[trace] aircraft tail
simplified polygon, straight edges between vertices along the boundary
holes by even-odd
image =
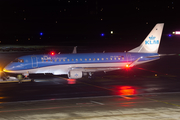
[[[145,53],[157,53],[158,51],[161,39],[161,37],[163,29],[164,23],[159,23],[155,25],[155,26],[145,39],[141,44],[140,46],[133,49],[127,52]]]
[[[77,46],[75,46],[72,53],[75,54],[77,53]]]

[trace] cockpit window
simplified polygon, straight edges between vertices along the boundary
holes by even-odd
[[[18,62],[24,62],[24,60],[22,59],[18,59]]]
[[[18,62],[18,61],[17,57],[14,61],[11,62]]]
[[[24,62],[24,60],[23,59],[19,59],[17,58],[12,62]]]

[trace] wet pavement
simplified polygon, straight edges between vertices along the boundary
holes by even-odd
[[[128,69],[105,73],[95,73],[93,77],[89,79],[86,77],[80,80],[68,79],[56,76],[47,75],[43,77],[35,79],[35,83],[28,82],[19,84],[17,83],[6,83],[0,84],[0,120],[49,120],[77,120],[81,119],[90,120],[100,119],[117,120],[142,120],[146,119],[151,120],[180,120],[180,85],[179,68],[178,63],[180,59],[178,56],[172,56],[171,59],[165,57],[157,61],[151,62],[144,65],[137,66],[132,69]],[[8,58],[1,55],[1,60],[4,58],[9,59],[5,61],[0,61],[0,62],[4,64],[9,61],[12,56]]]
[[[96,120],[100,120],[104,119],[109,120],[142,120],[146,119],[151,120],[179,120],[180,116],[179,112],[180,112],[179,106],[180,106],[180,93],[172,93],[170,94],[148,95],[142,96],[142,95],[127,97],[117,96],[95,97],[73,98],[45,100],[34,101],[24,102],[18,102],[3,104],[0,105],[0,116],[1,120],[39,120]]]

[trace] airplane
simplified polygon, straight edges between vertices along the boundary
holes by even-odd
[[[155,26],[141,44],[137,47],[127,52],[123,52],[103,53],[76,53],[76,49],[72,54],[50,54],[28,55],[17,58],[6,66],[3,70],[6,74],[20,75],[28,77],[29,75],[36,74],[46,74],[50,73],[54,75],[66,75],[71,79],[77,79],[82,78],[85,74],[89,73],[89,75],[93,75],[91,73],[95,72],[102,71],[106,72],[116,70],[128,68],[137,65],[145,63],[156,60],[160,58],[158,51],[161,39],[164,23],[159,23],[155,25]]]

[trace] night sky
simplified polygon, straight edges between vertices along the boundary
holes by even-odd
[[[0,0],[0,44],[19,44],[32,45],[30,44],[39,45],[95,45],[111,45],[115,44],[116,45],[128,43],[131,44],[137,43],[140,44],[156,23],[162,22],[166,24],[163,32],[163,36],[165,36],[173,31],[180,30],[180,2],[173,0],[106,0],[108,1],[102,0],[35,0]],[[109,31],[113,31],[113,36]],[[100,36],[103,32],[104,36]],[[43,35],[40,35],[41,31]]]

